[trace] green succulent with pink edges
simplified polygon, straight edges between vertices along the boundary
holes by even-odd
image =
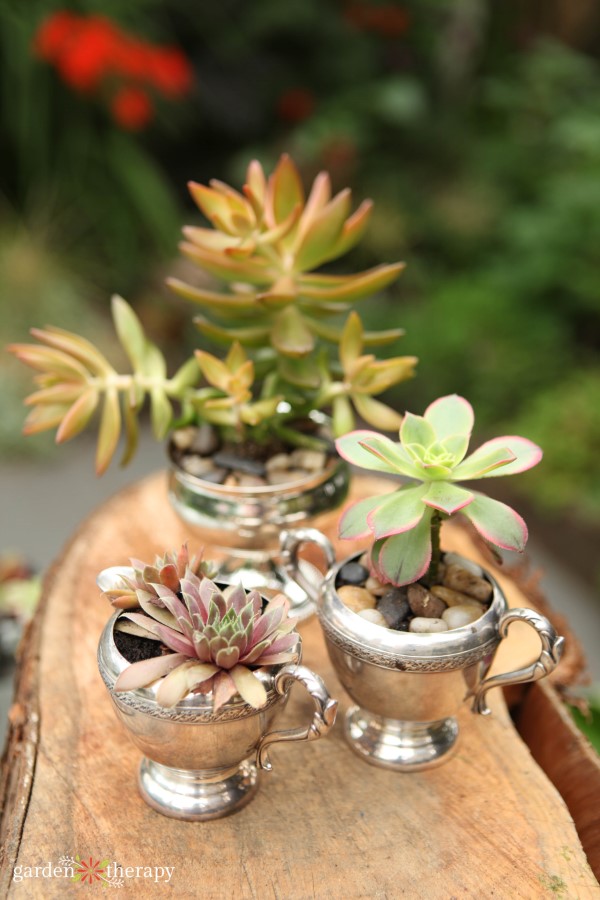
[[[381,496],[366,498],[349,507],[340,519],[339,534],[344,540],[373,536],[371,563],[379,579],[399,586],[416,582],[439,563],[439,533],[441,521],[459,512],[467,517],[486,541],[504,549],[523,551],[527,540],[527,527],[521,516],[510,507],[479,492],[460,486],[457,482],[515,474],[533,468],[542,458],[541,448],[520,436],[504,436],[489,440],[468,456],[467,452],[474,421],[473,409],[467,400],[457,395],[449,395],[433,401],[422,416],[406,413],[401,426],[399,444],[376,432],[364,430],[354,431],[338,439],[336,445],[339,454],[352,464],[367,469],[401,476],[407,481],[394,492]]]

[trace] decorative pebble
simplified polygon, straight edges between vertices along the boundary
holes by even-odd
[[[366,589],[376,596],[382,596],[391,589],[389,584],[384,584],[375,577],[369,575],[364,585]]]
[[[213,471],[212,460],[193,454],[184,455],[181,460],[181,466],[185,472],[193,476],[205,478],[207,473]]]
[[[300,448],[292,452],[291,457],[291,462],[293,467],[302,468],[311,471],[323,471],[326,465],[327,457],[326,453],[322,451]]]
[[[260,461],[237,456],[225,450],[214,454],[213,459],[215,465],[232,470],[238,470],[249,474],[263,476],[265,473],[265,465]]]
[[[238,479],[234,473],[230,472],[225,478],[223,482],[224,486],[229,487],[238,487],[239,485]]]
[[[364,568],[370,569],[370,555],[368,551],[366,551],[359,557],[358,562],[362,565],[366,567]]]
[[[408,601],[411,610],[415,616],[439,619],[446,608],[446,605],[440,598],[430,594],[426,588],[419,584],[413,584],[408,587]]]
[[[459,605],[472,605],[483,611],[484,606],[468,595],[441,585],[433,585],[430,590],[431,593],[445,602],[448,607],[453,607]]]
[[[382,614],[376,609],[363,609],[357,614],[362,618],[374,624],[387,628],[387,624],[386,620]]]
[[[194,452],[204,456],[210,456],[216,452],[220,446],[220,442],[219,435],[210,423],[202,423],[201,425],[193,429],[194,433],[190,449]]]
[[[213,468],[205,473],[201,476],[203,480],[210,483],[221,484],[223,483],[228,474],[227,469],[221,468]]]
[[[444,632],[449,630],[448,624],[442,618],[418,617],[414,617],[410,623],[409,630],[410,632],[419,633],[435,633]]]
[[[481,614],[480,610],[471,605],[465,605],[463,606],[456,606],[449,608],[443,613],[442,618],[446,623],[449,630],[462,627],[469,624],[479,618]]]
[[[368,583],[365,583],[368,577],[368,570],[363,566],[355,561],[351,561],[343,565],[339,571],[337,580],[340,585],[364,585],[366,590],[369,590]]]
[[[179,450],[184,451],[191,448],[196,434],[196,429],[193,425],[188,427],[181,428],[174,431],[171,436],[171,443]]]
[[[481,601],[487,601],[491,598],[493,591],[492,585],[486,580],[468,571],[457,564],[453,564],[448,567],[445,573],[444,581],[444,585],[453,589],[461,592]]]
[[[339,597],[346,607],[357,613],[366,609],[374,609],[376,604],[375,598],[364,588],[351,585],[342,585],[337,592]]]
[[[289,455],[285,453],[278,453],[265,462],[265,468],[268,474],[277,471],[285,471],[291,467],[291,459]]]
[[[397,630],[410,614],[410,606],[406,594],[406,589],[397,588],[389,589],[377,602],[377,609],[385,619],[388,627]]]

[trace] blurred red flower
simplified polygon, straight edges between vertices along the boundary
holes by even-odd
[[[344,13],[346,20],[360,29],[379,33],[381,36],[390,38],[402,36],[407,30],[409,26],[409,14],[407,10],[401,7],[389,4],[374,6],[358,3],[350,3]]]
[[[304,120],[312,114],[315,106],[315,96],[307,89],[298,87],[291,89],[283,93],[279,98],[277,105],[277,111],[280,118],[290,122],[299,122]]]
[[[113,97],[111,103],[111,111],[115,120],[122,128],[132,131],[142,130],[153,118],[154,111],[152,103],[147,93],[139,87],[123,87]]]
[[[107,17],[95,15],[83,16],[64,11],[58,11],[42,22],[34,38],[33,49],[38,56],[55,66],[63,81],[75,90],[82,92],[98,92],[107,97],[110,109],[115,120],[121,127],[131,130],[141,129],[153,118],[154,108],[151,93],[156,92],[171,100],[181,97],[190,91],[193,83],[193,68],[185,56],[178,48],[157,46],[124,32]]]

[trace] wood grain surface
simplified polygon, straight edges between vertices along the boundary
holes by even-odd
[[[107,565],[126,564],[130,556],[146,559],[188,537],[167,502],[165,474],[157,474],[116,495],[83,523],[47,577],[41,609],[23,647],[10,734],[0,784],[3,800],[0,893],[11,898],[62,898],[102,887],[73,884],[62,878],[13,879],[14,866],[43,866],[65,855],[109,859],[129,867],[175,867],[169,884],[142,877],[127,879],[119,894],[144,898],[171,892],[174,897],[213,900],[340,898],[440,898],[600,898],[600,888],[588,864],[566,806],[513,727],[499,690],[490,693],[493,716],[484,719],[462,710],[460,748],[451,762],[431,772],[401,775],[366,765],[346,747],[339,724],[328,738],[317,743],[275,746],[273,753],[274,772],[261,775],[261,790],[247,808],[226,819],[205,823],[177,822],[154,813],[138,796],[135,779],[140,756],[118,725],[96,666],[96,644],[110,611],[95,585],[95,574]],[[323,675],[332,694],[340,698],[341,716],[349,703],[331,669],[316,620],[303,624],[304,662]],[[529,662],[538,650],[536,637],[515,627],[498,652],[499,671]],[[312,702],[296,687],[279,725],[308,721]],[[444,546],[477,558],[477,552],[465,531],[448,528]],[[528,605],[514,582],[500,575],[511,605]],[[353,499],[373,490],[373,479],[355,480]],[[333,534],[338,515],[329,515],[320,525]]]

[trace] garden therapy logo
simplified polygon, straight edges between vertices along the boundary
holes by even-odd
[[[108,859],[102,859],[95,855],[77,855],[62,855],[57,863],[47,862],[42,865],[32,866],[20,865],[13,868],[13,881],[18,882],[31,878],[53,879],[58,878],[68,879],[72,882],[90,886],[95,885],[118,888],[123,887],[128,880],[137,879],[151,880],[155,883],[170,883],[175,866],[125,866]]]

